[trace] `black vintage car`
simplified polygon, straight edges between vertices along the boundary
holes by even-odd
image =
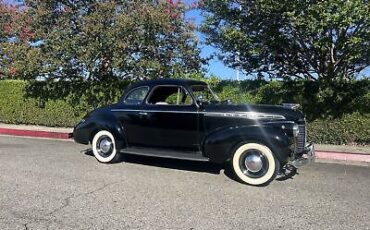
[[[254,185],[260,185],[272,181],[280,171],[283,166],[290,162],[296,165],[312,160],[314,156],[314,149],[312,144],[307,144],[305,118],[303,114],[293,106],[251,105],[234,105],[229,102],[221,102],[208,86],[203,81],[171,79],[145,81],[134,84],[127,89],[118,103],[97,109],[84,118],[74,129],[73,136],[75,141],[82,144],[91,144],[94,155],[98,161],[105,163],[116,162],[122,153],[201,161],[208,161],[218,163],[230,162],[235,175],[243,182]]]

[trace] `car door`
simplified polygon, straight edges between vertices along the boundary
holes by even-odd
[[[181,86],[173,86],[165,85],[163,86],[157,86],[152,89],[148,96],[142,111],[140,113],[140,129],[141,139],[136,139],[135,145],[138,145],[157,148],[163,148],[194,151],[199,150],[198,121],[198,109],[191,96],[185,88]]]
[[[140,86],[130,90],[127,94],[125,98],[118,104],[112,110],[118,118],[120,120],[121,124],[124,129],[125,136],[129,146],[132,145],[136,145],[142,143],[142,141],[146,139],[144,130],[143,129],[144,127],[142,118],[142,110],[145,109],[143,104],[145,98],[150,90],[150,86]]]

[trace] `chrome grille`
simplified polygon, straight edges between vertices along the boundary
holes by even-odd
[[[297,137],[297,152],[299,153],[303,152],[306,144],[306,140],[307,132],[305,124],[303,124],[298,126],[299,128],[299,133]]]

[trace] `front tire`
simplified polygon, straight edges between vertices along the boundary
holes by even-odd
[[[275,157],[271,150],[266,146],[261,144],[255,143],[246,143],[238,147],[235,151],[232,158],[232,167],[234,172],[238,179],[245,183],[252,185],[263,185],[268,183],[275,179],[280,167],[279,161]]]
[[[103,130],[95,134],[95,135],[92,141],[92,147],[93,153],[95,157],[99,162],[104,163],[113,163],[118,161],[120,157],[119,149],[118,151],[117,148],[116,140],[112,134],[109,131]]]

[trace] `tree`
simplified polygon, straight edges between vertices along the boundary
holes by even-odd
[[[47,100],[48,97],[64,97],[72,93],[75,101],[86,95],[95,106],[98,101],[108,103],[116,100],[122,92],[122,81],[134,81],[138,79],[144,79],[163,78],[185,74],[197,74],[202,73],[202,61],[193,26],[184,19],[184,13],[187,9],[186,5],[179,1],[127,0],[67,0],[51,1],[23,0],[17,12],[25,15],[26,20],[22,23],[32,35],[32,39],[23,41],[19,39],[19,35],[14,35],[13,50],[8,49],[5,56],[13,60],[7,64],[17,65],[16,77],[28,80],[31,84],[29,88],[30,95]],[[8,40],[0,45],[6,46],[12,43]],[[34,80],[43,80],[42,84]]]
[[[37,74],[23,75],[25,79],[43,78],[51,80],[105,80],[109,78],[124,79],[153,78],[168,77],[176,73],[196,73],[201,71],[201,61],[196,39],[191,25],[184,20],[183,15],[186,8],[181,2],[167,1],[120,1],[116,0],[70,1],[65,0],[55,1],[48,1],[26,0],[27,13],[32,20],[32,30],[37,41],[34,45],[34,49],[39,49],[39,53],[31,59],[37,59],[39,70]]]
[[[34,66],[30,65],[30,63],[21,63],[25,65],[19,65],[18,61],[21,60],[22,62],[27,58],[23,56],[25,52],[30,46],[30,42],[33,38],[33,34],[30,30],[29,23],[30,23],[30,19],[19,5],[12,5],[6,4],[2,1],[0,1],[0,72],[8,78],[16,78],[20,71],[27,69],[27,67],[33,68]]]
[[[206,19],[202,27],[202,31],[206,34],[208,43],[220,49],[223,54],[219,56],[224,62],[233,67],[239,66],[248,74],[284,78],[299,78],[329,81],[335,79],[344,79],[353,78],[362,70],[370,65],[370,10],[369,1],[365,0],[248,0],[204,0],[203,5]]]

